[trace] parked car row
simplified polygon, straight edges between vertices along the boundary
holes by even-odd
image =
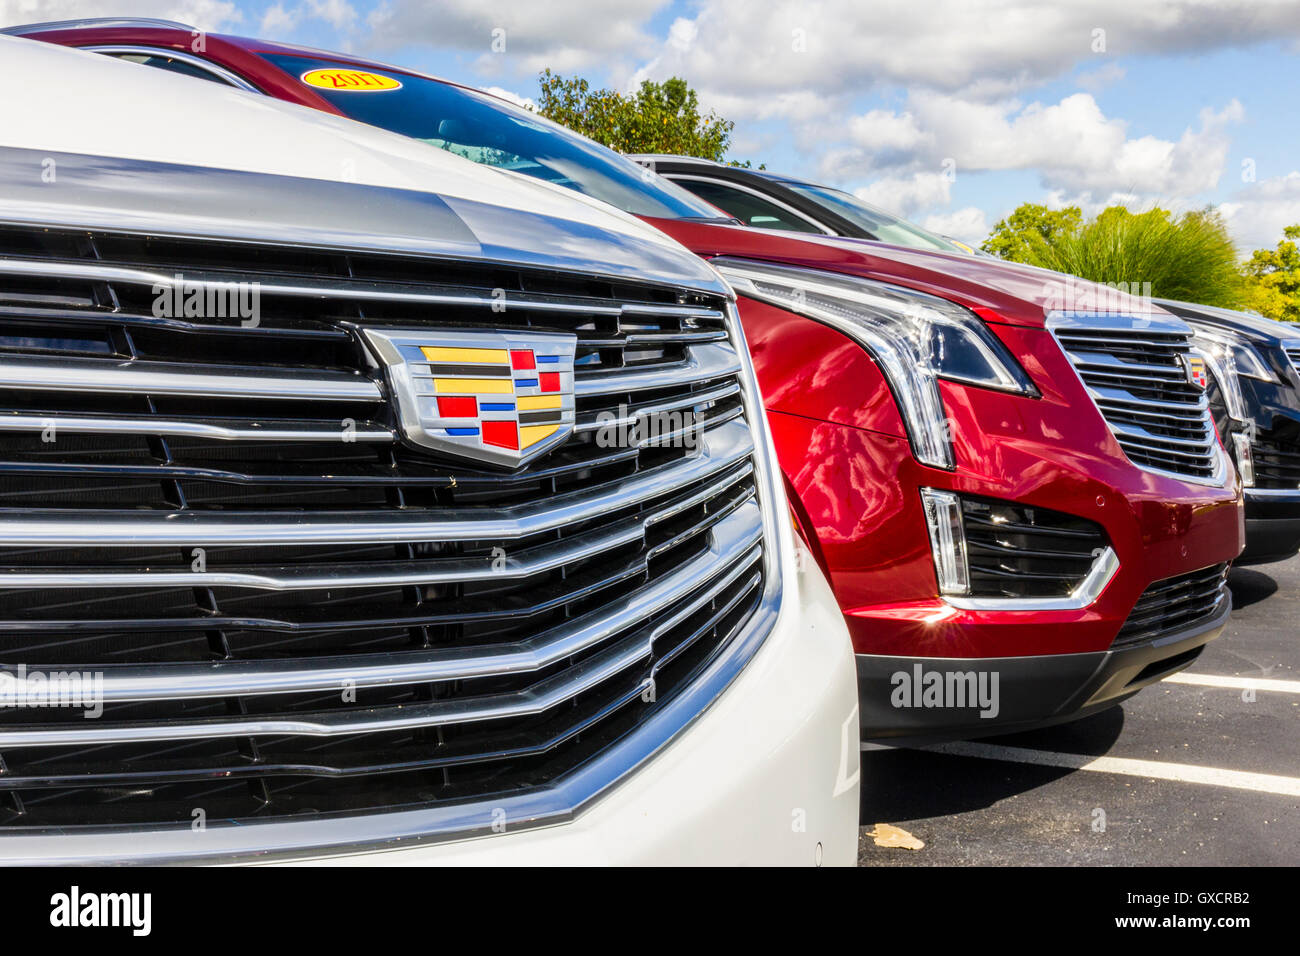
[[[1150,302],[1062,275],[995,260],[820,185],[678,157],[624,157],[511,103],[463,86],[359,58],[222,35],[158,21],[84,21],[7,30],[0,69],[48,77],[61,108],[24,106],[1,134],[13,199],[0,227],[1,427],[28,444],[5,456],[0,547],[23,550],[4,592],[5,664],[103,669],[107,716],[94,724],[50,720],[0,729],[15,807],[0,857],[245,859],[395,850],[423,859],[851,862],[855,856],[859,741],[969,738],[1073,720],[1114,704],[1193,662],[1227,622],[1229,562],[1280,558],[1300,550],[1300,344],[1274,323],[1192,305]],[[151,313],[145,290],[176,302],[241,283],[255,285],[259,316]],[[204,118],[181,139],[146,134],[160,107]],[[59,168],[56,189],[29,172],[48,158]],[[199,800],[210,823],[201,841],[187,827]]]

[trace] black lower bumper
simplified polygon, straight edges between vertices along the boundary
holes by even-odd
[[[1099,652],[1006,658],[919,658],[857,654],[862,739],[899,743],[919,743],[1011,733],[1079,719],[1123,701],[1144,687],[1190,665],[1208,643],[1222,633],[1231,604],[1226,602],[1221,612],[1212,619],[1144,644]]]
[[[1247,489],[1245,496],[1246,545],[1242,554],[1234,563],[1238,565],[1266,563],[1288,559],[1300,552],[1300,491],[1283,493],[1268,493]]]

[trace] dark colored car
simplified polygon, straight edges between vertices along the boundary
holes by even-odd
[[[755,227],[864,239],[935,251],[976,253],[970,245],[928,231],[900,217],[872,205],[846,191],[762,170],[731,166],[699,158],[653,154],[635,154],[630,157],[746,224]]]
[[[393,130],[490,165],[577,190],[645,219],[711,262],[732,282],[798,526],[829,577],[855,643],[863,736],[908,739],[985,735],[1070,720],[1112,705],[1191,663],[1224,628],[1231,601],[1224,578],[1244,539],[1239,483],[1210,418],[1202,376],[1194,374],[1192,328],[1150,303],[1051,272],[951,251],[744,226],[704,201],[623,156],[497,97],[399,68],[251,39],[208,35],[202,62],[256,90]],[[173,68],[195,65],[184,30],[118,26],[27,30],[29,36]],[[697,368],[704,401],[711,386],[694,352],[683,359]],[[609,331],[637,333],[625,315]]]
[[[1206,357],[1213,383],[1210,395],[1220,433],[1236,464],[1244,490],[1246,517],[1246,548],[1237,563],[1256,564],[1284,560],[1300,552],[1300,328],[1248,313],[1202,305],[1161,300],[1159,305],[1189,322],[1197,332],[1197,344]]]

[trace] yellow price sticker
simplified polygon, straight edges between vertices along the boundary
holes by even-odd
[[[313,70],[303,73],[300,79],[304,84],[322,89],[351,92],[374,92],[402,89],[402,83],[395,78],[367,71],[339,68]]]

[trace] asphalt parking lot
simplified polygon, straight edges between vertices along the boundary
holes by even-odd
[[[1225,633],[1187,671],[1148,688],[1120,706],[1071,725],[924,750],[873,749],[862,752],[862,808],[858,863],[865,865],[1200,865],[1255,866],[1300,864],[1300,560],[1232,570],[1229,580],[1235,608]],[[878,847],[868,833],[877,821],[900,827],[926,843],[921,850]],[[1252,692],[1242,684],[1262,681]]]

